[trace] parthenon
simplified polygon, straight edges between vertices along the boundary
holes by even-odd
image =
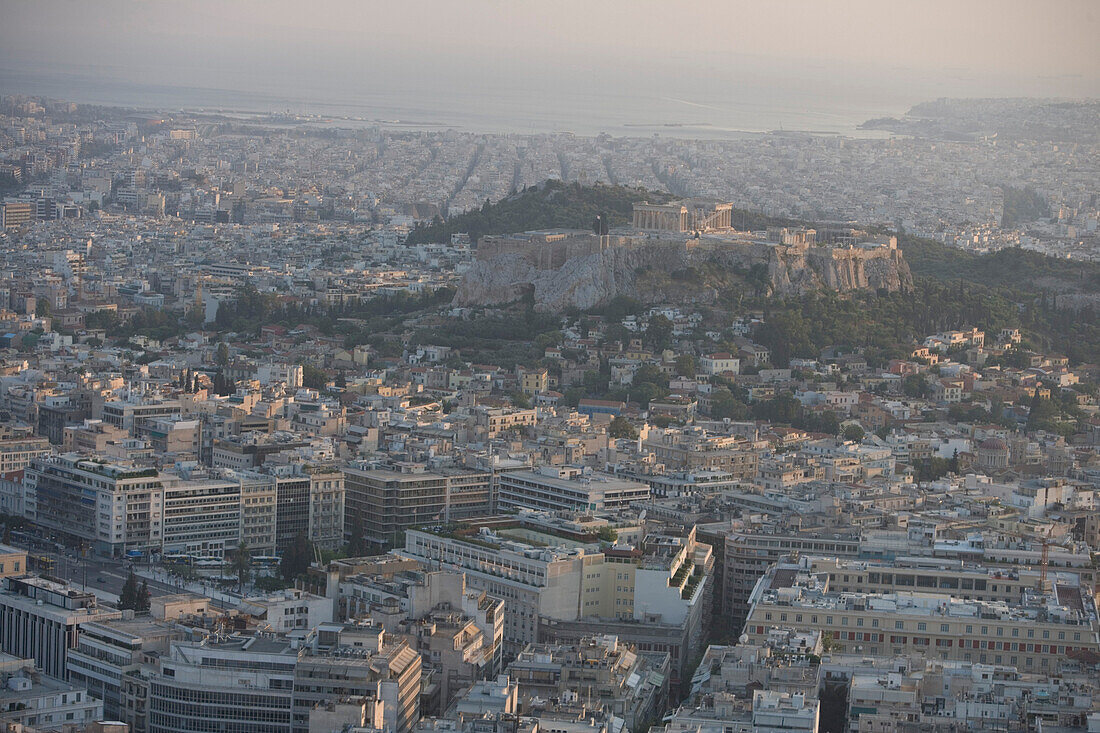
[[[637,229],[678,232],[701,231],[722,231],[732,229],[732,204],[700,199],[685,199],[665,204],[635,203],[633,207],[633,227]]]

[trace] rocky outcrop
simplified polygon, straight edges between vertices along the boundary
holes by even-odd
[[[621,294],[647,302],[703,302],[715,299],[718,289],[710,282],[655,285],[647,273],[672,273],[694,267],[705,271],[763,275],[760,266],[766,269],[764,281],[772,293],[780,295],[800,294],[824,288],[840,291],[865,290],[903,291],[912,287],[912,277],[901,251],[884,246],[828,247],[789,246],[758,242],[740,243],[698,241],[672,242],[658,240],[631,246],[615,246],[587,255],[570,257],[555,269],[538,269],[530,256],[513,252],[497,254],[478,260],[466,274],[453,301],[458,306],[496,305],[511,302],[530,293],[538,310],[553,312],[572,307],[586,309],[598,306]]]

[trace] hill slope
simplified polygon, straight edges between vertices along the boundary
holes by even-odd
[[[653,203],[664,203],[673,198],[670,194],[646,189],[598,184],[588,186],[553,179],[511,195],[495,203],[487,202],[479,209],[416,226],[405,241],[409,244],[446,242],[454,233],[468,233],[475,243],[481,236],[551,228],[590,229],[596,215],[605,214],[611,227],[622,226],[631,222],[633,204],[644,200]],[[774,225],[796,224],[789,220],[772,218],[757,212],[734,210],[733,218],[739,228],[758,229]]]
[[[568,228],[589,229],[597,215],[606,214],[611,226],[622,226],[631,220],[633,203],[643,200],[662,202],[669,200],[669,195],[644,189],[598,184],[589,187],[564,183],[558,180],[550,180],[511,195],[495,203],[486,202],[481,208],[451,217],[444,221],[438,218],[429,224],[418,225],[410,234],[406,243],[415,244],[449,241],[451,234],[467,232],[475,243],[481,236],[549,228]]]

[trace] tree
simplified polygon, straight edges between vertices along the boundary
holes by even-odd
[[[1058,410],[1052,400],[1042,398],[1037,387],[1030,403],[1027,424],[1028,431],[1043,430],[1051,431],[1058,416]]]
[[[49,300],[45,298],[40,297],[36,299],[36,315],[40,317],[50,317],[52,312]]]
[[[138,596],[139,590],[135,574],[131,571],[125,581],[119,597],[118,607],[123,610],[136,610],[138,602]]]
[[[238,578],[238,591],[243,590],[244,585],[249,581],[251,566],[251,556],[246,543],[241,541],[235,551],[231,563],[231,568]]]
[[[638,436],[638,432],[630,422],[625,418],[618,416],[611,421],[608,430],[609,436],[613,438],[617,438],[636,439]]]
[[[216,349],[215,361],[219,367],[223,367],[227,365],[229,361],[229,354],[228,345],[224,342],[219,342]]]
[[[684,354],[676,357],[675,362],[675,371],[678,376],[693,377],[697,374],[697,366],[695,357],[690,354]]]
[[[672,342],[673,322],[663,315],[658,315],[651,318],[647,327],[645,334],[645,340],[648,345],[654,349],[659,351],[670,347]]]
[[[845,441],[862,442],[866,435],[864,429],[858,425],[852,424],[845,427],[843,431],[843,437]]]
[[[216,373],[213,379],[213,389],[216,395],[225,396],[232,394],[234,385],[227,379],[220,369]]]
[[[151,607],[151,592],[149,591],[147,579],[143,579],[140,587],[137,592],[135,600],[135,606],[134,610],[139,613],[148,613]]]
[[[917,374],[912,374],[905,377],[903,384],[903,391],[906,396],[910,397],[923,398],[929,395],[930,389],[928,382],[923,375]]]
[[[749,416],[749,407],[737,399],[728,388],[723,387],[714,392],[711,398],[710,416],[716,419],[742,420]]]
[[[303,363],[303,386],[311,389],[320,390],[324,389],[328,381],[328,376],[325,371],[309,363]]]
[[[646,363],[640,366],[635,372],[632,381],[633,384],[649,383],[662,388],[667,388],[669,381],[667,376],[655,365]]]
[[[354,518],[352,523],[351,532],[347,547],[347,553],[349,557],[361,557],[368,554],[368,550],[363,529],[362,522],[358,518]]]
[[[284,580],[290,581],[306,572],[311,565],[312,557],[312,551],[311,544],[303,533],[299,533],[289,547],[286,548],[280,561],[279,570]]]

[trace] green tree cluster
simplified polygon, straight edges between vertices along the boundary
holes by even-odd
[[[304,574],[310,568],[313,558],[313,552],[312,545],[303,533],[299,533],[288,548],[287,547],[280,559],[279,570],[281,577],[288,582]]]
[[[125,581],[119,597],[118,607],[122,610],[132,610],[138,613],[144,613],[149,611],[151,604],[151,593],[148,588],[148,581],[144,578],[139,585],[135,574],[131,571]]]

